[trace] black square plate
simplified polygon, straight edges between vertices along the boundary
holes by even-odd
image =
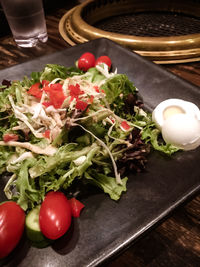
[[[154,151],[149,157],[146,171],[136,175],[130,174],[128,184],[128,190],[118,202],[110,200],[108,196],[100,192],[91,192],[82,200],[86,207],[82,213],[80,218],[74,220],[70,232],[51,246],[44,249],[38,249],[30,246],[24,237],[13,253],[6,259],[0,262],[6,266],[48,266],[87,266],[95,266],[124,249],[140,236],[159,222],[179,205],[199,191],[200,187],[200,172],[198,162],[200,158],[200,147],[195,150],[186,152],[179,152],[170,158]],[[146,107],[151,110],[161,101],[168,98],[180,98],[191,101],[200,107],[200,89],[168,72],[161,67],[151,62],[111,41],[104,39],[97,39],[35,60],[6,69],[0,71],[0,80],[5,79],[20,79],[25,75],[29,75],[33,71],[40,71],[46,63],[54,63],[68,66],[72,66],[81,54],[87,51],[93,52],[97,56],[105,54],[109,55],[113,63],[113,69],[117,68],[118,73],[125,73],[134,83],[138,89]],[[3,188],[5,181],[1,178],[0,185],[0,200],[4,200]]]

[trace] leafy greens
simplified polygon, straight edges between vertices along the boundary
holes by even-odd
[[[41,72],[33,72],[30,79],[26,77],[21,81],[15,81],[10,84],[5,82],[0,91],[0,141],[0,173],[8,172],[11,176],[4,190],[7,197],[16,200],[24,210],[32,208],[43,200],[46,193],[51,190],[68,190],[75,181],[81,181],[85,183],[90,183],[100,188],[114,200],[118,200],[122,193],[126,191],[127,178],[126,174],[129,169],[139,171],[144,168],[150,148],[150,144],[156,149],[167,154],[175,152],[176,148],[159,142],[159,133],[151,119],[151,115],[143,111],[142,104],[137,95],[137,89],[125,74],[110,73],[105,65],[92,68],[85,73],[74,67],[68,68],[54,64],[47,64]]]

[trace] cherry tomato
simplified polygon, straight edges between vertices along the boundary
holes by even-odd
[[[95,56],[91,53],[89,52],[84,53],[79,59],[78,62],[78,68],[86,72],[89,68],[91,68],[95,66]]]
[[[71,205],[72,216],[75,217],[79,217],[80,215],[81,210],[85,207],[84,204],[83,204],[78,200],[75,198],[71,198],[70,200],[69,198],[70,207]]]
[[[110,69],[112,64],[111,59],[107,56],[103,55],[105,56],[101,56],[98,58],[97,59],[95,62],[95,66],[100,64],[105,63],[108,67]]]
[[[69,228],[71,224],[71,210],[68,199],[66,197],[63,193],[59,192],[55,192],[51,191],[52,192],[47,193],[43,202],[41,205],[39,217],[39,222],[41,231],[43,235],[50,239],[54,240],[59,238],[66,233]]]
[[[0,205],[0,258],[6,257],[16,246],[20,240],[24,230],[25,218],[25,214],[23,210],[17,203],[12,201],[8,201],[1,204]]]
[[[10,133],[11,134],[8,133],[6,134],[4,134],[3,137],[3,141],[6,142],[13,141],[17,141],[18,139],[18,135]]]

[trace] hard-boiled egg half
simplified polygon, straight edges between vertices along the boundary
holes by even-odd
[[[159,104],[154,110],[152,114],[152,118],[156,125],[161,131],[163,138],[166,143],[171,144],[181,149],[187,150],[191,150],[197,148],[200,144],[200,111],[198,107],[194,104],[190,102],[180,99],[167,99]]]

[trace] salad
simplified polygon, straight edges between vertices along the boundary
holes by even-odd
[[[98,187],[113,200],[119,200],[123,192],[127,190],[128,172],[138,172],[144,170],[148,155],[152,148],[163,152],[169,155],[175,152],[177,148],[160,140],[160,132],[152,121],[151,114],[143,109],[143,104],[138,94],[138,90],[125,74],[118,74],[116,70],[112,70],[110,57],[104,56],[97,59],[90,53],[85,53],[72,68],[53,64],[47,64],[42,71],[32,73],[30,78],[26,77],[21,81],[3,81],[0,93],[0,172],[9,174],[9,178],[4,190],[7,199],[16,203],[26,214],[34,210],[38,217],[38,208],[45,203],[47,195],[53,192],[69,192],[74,184],[79,183],[83,186],[88,183]],[[67,231],[70,224],[69,224],[63,233]]]

